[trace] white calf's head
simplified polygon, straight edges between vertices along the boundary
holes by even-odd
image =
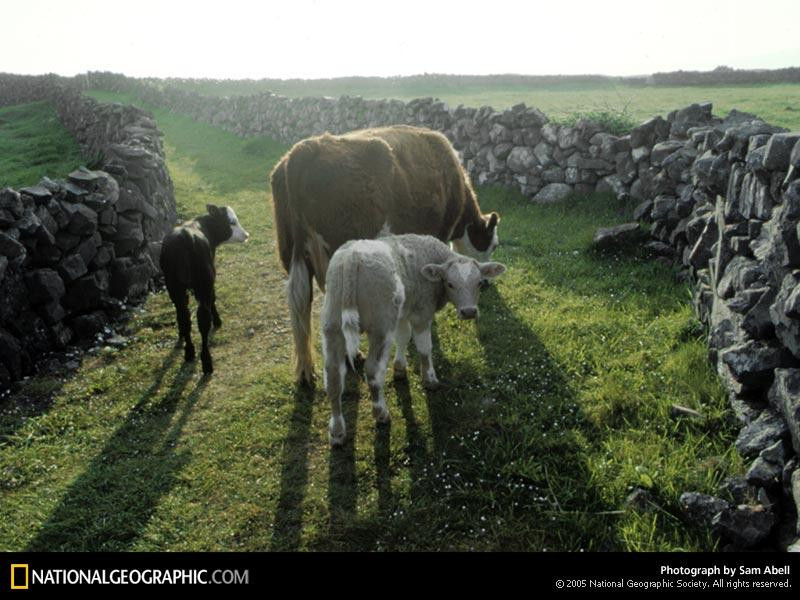
[[[489,279],[499,276],[507,269],[503,264],[495,262],[488,262],[480,263],[473,259],[462,256],[458,256],[440,264],[431,263],[424,266],[421,272],[423,276],[430,281],[443,283],[447,300],[455,305],[460,319],[475,319],[478,315],[478,301],[481,282],[485,279]]]
[[[209,233],[213,239],[215,244],[230,242],[245,242],[250,236],[242,227],[233,209],[230,206],[218,207],[209,203],[206,207],[211,219],[205,218],[206,226],[210,228]]]
[[[246,242],[249,237],[249,233],[242,227],[234,210],[230,206],[226,206],[225,209],[228,220],[231,227],[231,234],[227,241],[228,242]]]

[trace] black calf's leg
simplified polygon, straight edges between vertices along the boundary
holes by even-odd
[[[211,313],[212,315],[214,328],[217,329],[221,327],[222,323],[216,307],[216,302],[214,301],[211,305]]]
[[[212,319],[212,310],[210,304],[200,303],[197,309],[197,316],[198,324],[202,338],[201,360],[204,374],[209,374],[213,373],[213,365],[208,343],[209,343],[209,335]]]
[[[193,361],[195,357],[195,350],[191,338],[191,316],[189,308],[189,302],[187,290],[170,288],[168,291],[176,310],[179,335],[179,342],[183,339],[185,346],[185,361]]]

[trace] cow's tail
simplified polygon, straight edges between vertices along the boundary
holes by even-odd
[[[360,329],[357,294],[359,261],[351,256],[349,260],[343,262],[342,292],[342,306],[341,325],[347,356],[351,369],[355,370],[355,359],[359,349],[360,335]]]
[[[295,375],[298,381],[305,381],[309,383],[313,380],[314,374],[313,356],[311,344],[311,312],[312,296],[311,275],[305,260],[293,258],[290,269],[287,290],[290,316],[295,345]]]

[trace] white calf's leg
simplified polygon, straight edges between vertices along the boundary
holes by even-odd
[[[431,322],[429,322],[420,328],[414,327],[413,333],[415,346],[420,355],[421,362],[420,367],[420,373],[423,380],[423,386],[429,389],[435,389],[440,386],[436,375],[432,360]]]
[[[343,393],[346,370],[346,355],[344,338],[340,329],[337,325],[335,328],[327,327],[323,329],[324,381],[327,396],[331,404],[331,411],[332,415],[329,424],[329,440],[332,446],[339,446],[344,443],[346,435],[345,421],[342,412],[341,398]]]
[[[384,398],[384,386],[387,367],[393,341],[392,333],[386,334],[370,334],[369,339],[369,350],[365,365],[365,370],[373,404],[373,415],[378,423],[389,423],[390,415]]]
[[[400,320],[396,328],[395,339],[396,348],[393,368],[395,380],[402,380],[406,379],[407,375],[406,371],[407,367],[406,354],[407,345],[412,336],[412,331],[411,326],[408,320]]]

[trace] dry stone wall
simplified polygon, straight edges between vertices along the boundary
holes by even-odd
[[[160,241],[176,220],[172,183],[166,168],[160,133],[149,113],[129,106],[101,104],[51,80],[44,87],[35,77],[24,93],[1,93],[3,98],[31,100],[49,99],[54,103],[62,123],[73,133],[86,155],[95,158],[97,169],[81,168],[60,179],[45,178],[33,185],[16,190],[8,188],[0,190],[0,391],[14,381],[35,371],[37,361],[54,351],[61,351],[80,341],[111,333],[110,325],[125,314],[129,305],[142,299],[151,286],[157,269]]]

